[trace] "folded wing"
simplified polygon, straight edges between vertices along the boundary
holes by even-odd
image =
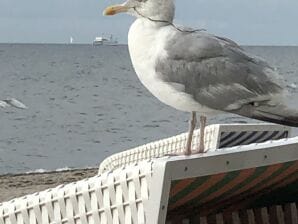
[[[156,72],[161,76],[164,81],[174,85],[179,84],[185,86],[184,91],[192,96],[197,102],[209,108],[237,114],[244,116],[266,121],[293,126],[298,126],[298,112],[285,108],[282,101],[283,95],[283,90],[281,86],[281,79],[271,66],[262,60],[246,53],[234,42],[228,39],[214,36],[204,32],[197,32],[193,33],[176,31],[176,35],[170,37],[165,48],[166,54],[159,57],[156,62]]]

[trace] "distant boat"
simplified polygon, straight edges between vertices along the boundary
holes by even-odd
[[[72,37],[70,37],[70,44],[73,44],[74,40],[74,38]]]
[[[102,45],[109,45],[111,46],[118,45],[118,41],[112,37],[114,36],[112,34],[109,39],[101,36],[100,37],[96,37],[93,42],[94,47],[95,46]]]

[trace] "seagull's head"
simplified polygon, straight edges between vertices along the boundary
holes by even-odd
[[[134,16],[138,17],[143,17],[147,18],[151,20],[160,20],[165,21],[172,22],[174,18],[175,10],[174,0],[128,0],[122,4],[117,5],[113,5],[106,8],[103,13],[105,15],[114,15],[116,14],[125,12]]]

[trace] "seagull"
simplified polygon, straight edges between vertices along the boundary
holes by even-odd
[[[203,30],[197,30],[184,27],[179,27],[173,23],[175,12],[175,5],[173,0],[128,0],[122,4],[115,5],[105,8],[103,15],[113,15],[125,12],[136,17],[129,30],[128,37],[128,47],[133,66],[137,75],[144,86],[163,103],[182,111],[190,112],[191,116],[187,142],[184,154],[188,155],[192,154],[191,146],[193,133],[196,125],[196,113],[200,113],[200,132],[199,149],[194,153],[204,153],[204,131],[206,123],[206,116],[212,116],[221,113],[231,113],[268,122],[291,126],[298,127],[298,110],[287,108],[285,101],[286,90],[282,86],[282,79],[270,65],[261,59],[246,52],[236,43],[230,39],[210,34]]]
[[[8,98],[4,100],[0,100],[0,108],[5,108],[10,106],[20,109],[27,109],[28,107],[26,105],[19,101],[14,98]]]

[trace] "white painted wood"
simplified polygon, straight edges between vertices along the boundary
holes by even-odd
[[[144,204],[148,199],[148,193],[150,196],[150,191],[148,187],[150,183],[152,171],[152,166],[151,162],[144,162],[136,166],[127,167],[125,170],[122,169],[100,176],[65,185],[58,186],[58,187],[0,204],[0,224],[88,224],[141,223],[145,223],[145,213]]]
[[[113,155],[104,160],[100,165],[99,170],[99,174],[113,170],[123,166],[146,160],[163,157],[167,155],[183,154],[185,147],[187,139],[188,133],[184,133],[179,135],[157,141],[141,146],[119,153]],[[287,131],[290,137],[291,130],[289,127],[271,124],[214,124],[206,127],[205,132],[205,137],[204,141],[205,147],[205,152],[218,151],[224,150],[219,148],[221,133],[232,132],[249,132],[256,131],[260,132],[269,131],[277,131],[281,132]],[[192,144],[193,151],[196,151],[198,148],[200,136],[200,132],[198,128],[194,133]]]

